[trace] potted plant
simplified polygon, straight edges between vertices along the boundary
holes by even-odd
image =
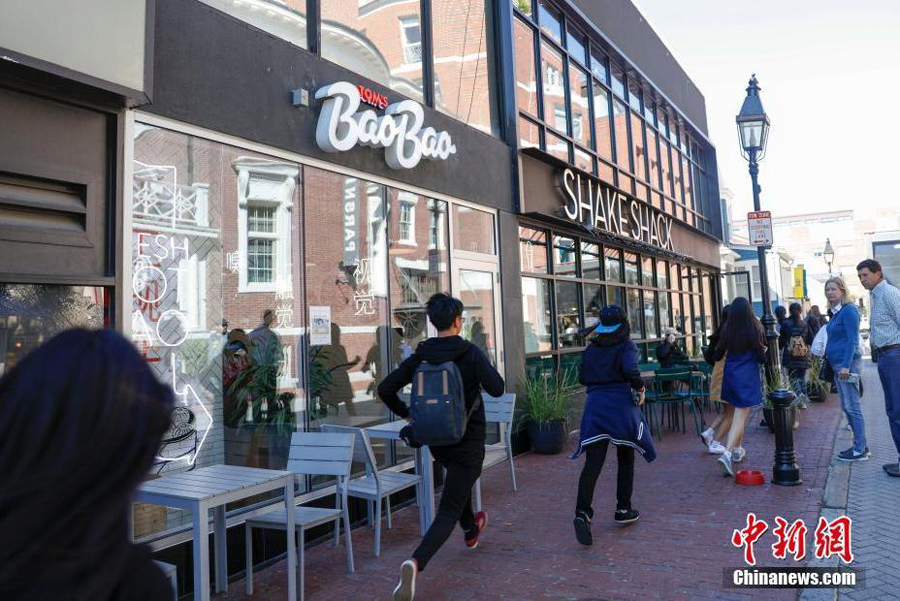
[[[539,454],[555,454],[561,452],[565,446],[569,413],[568,400],[571,394],[579,387],[573,370],[566,370],[549,375],[537,374],[526,376],[522,386],[522,392],[524,396],[523,411],[520,419],[525,421],[526,427],[532,447]]]
[[[807,394],[810,400],[814,402],[821,402],[825,401],[830,392],[830,384],[822,378],[825,362],[822,357],[812,356],[809,369],[807,373]]]
[[[763,403],[762,403],[764,419],[769,429],[773,434],[775,430],[774,421],[774,406],[769,396],[772,391],[783,389],[792,390],[790,379],[786,370],[783,367],[780,371],[776,372],[771,376],[764,377]],[[799,399],[796,395],[788,410],[788,419],[792,425],[797,425],[797,407]]]
[[[264,467],[271,469],[283,469],[286,464],[291,435],[295,429],[293,406],[294,392],[277,393],[278,364],[251,364],[238,374],[229,387],[229,391],[236,399],[234,414],[230,420],[238,430],[251,427],[251,462],[261,463],[260,457],[252,457],[261,448],[265,448],[268,460]]]

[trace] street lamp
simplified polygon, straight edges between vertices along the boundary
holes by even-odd
[[[758,183],[758,161],[764,158],[770,122],[760,102],[758,81],[753,74],[746,89],[747,94],[736,120],[742,153],[749,164],[755,212],[761,211],[759,194],[761,189]],[[788,411],[795,395],[789,390],[780,387],[769,394],[769,398],[772,402],[776,443],[775,464],[773,468],[773,483],[783,485],[797,485],[802,484],[793,446],[792,421],[788,419]],[[762,321],[768,346],[766,374],[769,381],[780,381],[780,355],[778,347],[778,335],[775,329],[775,319],[772,313],[766,262],[766,247],[757,247],[763,312]]]
[[[829,276],[831,276],[832,272],[832,265],[834,260],[835,254],[834,250],[830,242],[830,238],[827,238],[825,248],[823,252],[823,257],[827,264],[828,268]]]

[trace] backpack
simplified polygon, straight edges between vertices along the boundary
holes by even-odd
[[[809,348],[801,335],[792,335],[789,340],[787,351],[788,356],[795,357],[807,357],[809,353]]]
[[[412,381],[412,392],[410,396],[410,417],[412,421],[411,428],[415,439],[423,445],[436,446],[452,445],[461,441],[465,433],[468,420],[480,404],[480,394],[470,410],[466,412],[464,388],[461,372],[455,362],[450,361],[434,365],[423,360],[415,370]]]

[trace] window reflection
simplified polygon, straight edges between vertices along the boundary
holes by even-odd
[[[647,338],[654,338],[658,337],[658,332],[656,322],[656,293],[654,292],[645,290],[643,293],[644,319]]]
[[[496,254],[496,247],[494,235],[494,215],[488,212],[457,204],[453,204],[453,211],[453,249],[475,253]]]
[[[572,125],[572,137],[575,142],[587,147],[592,147],[589,108],[588,104],[589,94],[589,79],[586,73],[579,68],[570,67],[570,90]]]
[[[301,48],[307,48],[307,39],[306,0],[246,0],[238,3],[232,0],[200,0],[215,8],[270,34],[287,41]]]
[[[577,275],[576,268],[577,264],[576,260],[577,250],[574,239],[569,237],[557,236],[553,236],[553,242],[554,274],[572,277]]]
[[[596,148],[601,157],[608,159],[612,159],[612,141],[610,127],[610,119],[609,96],[608,92],[602,87],[594,85],[594,115],[596,142]]]
[[[541,25],[541,29],[558,42],[561,42],[562,37],[561,32],[561,14],[546,0],[539,0],[539,14],[538,18]]]
[[[562,133],[567,133],[567,124],[568,108],[565,101],[565,75],[563,64],[562,55],[554,49],[545,41],[541,41],[541,67],[543,95],[544,118],[546,123]]]
[[[604,292],[606,287],[598,284],[584,284],[585,327],[590,327],[594,325],[599,321],[600,313],[605,304]]]
[[[623,276],[621,252],[620,250],[615,248],[605,247],[604,250],[606,279],[609,281],[621,282]]]
[[[522,277],[522,294],[525,352],[528,353],[549,351],[551,347],[552,334],[551,325],[550,282],[543,279]]]
[[[634,173],[639,180],[647,180],[646,169],[646,156],[644,143],[643,124],[642,120],[632,112],[631,121],[631,135],[633,140],[634,160]]]
[[[644,338],[644,332],[641,318],[643,310],[643,299],[641,289],[629,288],[627,291],[627,312],[629,323],[631,327],[631,332],[632,338]]]
[[[534,57],[534,33],[530,27],[517,18],[514,27],[516,61],[515,59],[516,73],[516,96],[518,110],[525,112],[534,116],[538,116],[537,91],[536,75]]]
[[[627,112],[624,104],[615,98],[613,101],[613,117],[615,130],[616,146],[616,160],[619,167],[627,171],[631,172],[630,143]]]
[[[636,254],[626,252],[624,256],[625,258],[625,282],[629,284],[639,284],[639,276],[638,259]]]
[[[548,269],[547,250],[547,236],[546,232],[524,227],[519,227],[520,249],[520,264],[523,272],[538,273],[547,273]]]
[[[602,262],[600,248],[598,244],[582,241],[581,246],[581,255],[582,277],[588,279],[602,279],[601,274]]]
[[[577,346],[582,343],[579,305],[580,285],[574,282],[556,281],[557,297],[557,324],[559,336],[559,347],[564,348]]]
[[[539,127],[535,124],[527,119],[520,117],[518,121],[519,143],[521,148],[527,148],[531,147],[535,148],[539,148],[540,144],[540,134]]]

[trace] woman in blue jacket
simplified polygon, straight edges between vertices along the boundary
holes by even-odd
[[[649,429],[640,408],[644,398],[644,384],[638,368],[638,349],[630,337],[630,328],[623,309],[615,305],[602,308],[597,329],[598,335],[583,351],[579,382],[587,387],[587,397],[581,423],[579,446],[573,459],[584,453],[587,457],[580,477],[574,523],[577,541],[585,545],[592,545],[591,522],[594,514],[592,504],[596,483],[602,469],[610,442],[616,446],[618,463],[617,484],[617,506],[614,518],[617,523],[625,524],[637,521],[640,513],[631,507],[634,467],[634,453],[636,449],[649,463],[656,456]]]
[[[860,371],[861,355],[859,349],[859,326],[860,318],[857,308],[849,299],[846,284],[841,277],[832,277],[825,283],[825,295],[829,302],[832,316],[827,326],[826,356],[835,373],[835,382],[842,407],[853,432],[854,446],[839,453],[838,458],[845,461],[861,461],[869,458],[864,421],[860,405],[858,378]],[[855,380],[850,378],[851,374],[855,374]]]

